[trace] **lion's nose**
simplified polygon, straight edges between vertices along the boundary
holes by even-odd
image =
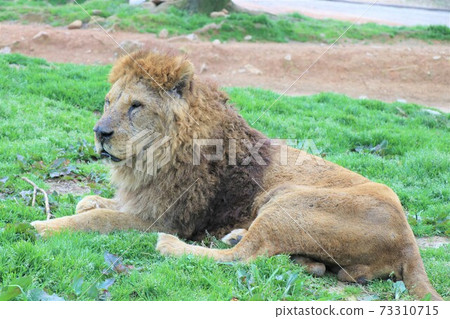
[[[99,126],[94,127],[94,131],[98,140],[103,143],[104,142],[111,138],[114,132],[112,129],[98,125]]]

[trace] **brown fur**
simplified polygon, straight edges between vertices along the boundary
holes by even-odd
[[[107,95],[104,114],[96,126],[115,133],[101,144],[100,137],[96,139],[97,148],[108,152],[122,162],[111,162],[112,181],[118,189],[113,201],[94,196],[85,197],[77,206],[77,215],[32,224],[41,232],[67,228],[105,232],[132,228],[147,231],[157,231],[177,235],[187,239],[197,239],[208,233],[221,237],[235,228],[244,228],[241,241],[233,248],[220,250],[188,245],[171,235],[160,233],[157,249],[163,254],[178,255],[186,253],[209,256],[221,261],[250,260],[260,255],[291,254],[315,275],[322,275],[326,266],[338,269],[339,280],[363,283],[374,278],[384,278],[393,273],[397,279],[403,279],[409,290],[420,298],[429,292],[436,301],[441,298],[430,285],[412,232],[408,224],[400,202],[394,192],[385,185],[375,183],[349,170],[292,148],[288,149],[287,166],[280,159],[280,147],[275,146],[261,133],[251,128],[227,102],[227,97],[214,86],[196,79],[191,64],[182,57],[139,52],[118,61],[110,73],[112,88]],[[126,165],[126,143],[145,129],[171,138],[168,147],[171,161],[159,169],[156,175],[150,175]],[[225,155],[221,161],[208,161],[201,157],[200,165],[193,165],[192,154],[194,139],[223,139]],[[253,157],[247,166],[241,164],[250,155],[242,139],[255,143],[263,141],[259,153],[266,164],[260,166]],[[228,165],[233,156],[227,148],[233,140],[237,140],[236,165]],[[201,153],[214,153],[215,148],[205,147]],[[155,158],[162,159],[162,152],[155,152]],[[137,99],[142,107],[131,107]],[[132,161],[139,155],[133,154]]]

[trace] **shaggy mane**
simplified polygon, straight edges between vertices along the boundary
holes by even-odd
[[[135,78],[139,78],[148,80],[148,84],[155,89],[159,91],[161,87],[165,90],[171,90],[180,80],[192,75],[194,71],[193,65],[187,60],[185,56],[178,56],[168,53],[163,54],[144,51],[139,51],[123,56],[114,64],[109,76],[109,81],[112,85],[120,78],[124,78],[128,80]]]

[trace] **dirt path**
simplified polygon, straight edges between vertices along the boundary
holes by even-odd
[[[250,9],[278,14],[296,12],[309,16],[320,19],[330,18],[334,19],[359,22],[372,22],[390,25],[445,25],[450,26],[450,11],[446,9],[439,9],[441,6],[432,3],[428,0],[428,7],[434,7],[434,10],[418,7],[413,7],[409,5],[420,4],[421,2],[407,2],[396,0],[392,0],[388,1],[384,0],[366,0],[362,2],[359,0],[354,1],[344,0],[340,1],[336,0],[280,0],[276,1],[270,0],[233,0],[236,4]]]
[[[443,44],[428,45],[422,42],[408,41],[402,43],[388,44],[339,44],[328,51],[286,94],[301,95],[330,91],[346,94],[355,98],[363,96],[390,102],[400,99],[419,104],[436,107],[449,112],[450,108],[450,46]],[[120,43],[125,40],[139,41],[144,47],[150,49],[159,48],[185,52],[194,63],[201,77],[213,79],[222,86],[248,86],[259,87],[281,92],[291,85],[326,49],[328,45],[305,43],[230,43],[215,45],[209,42],[182,40],[177,41],[157,39],[153,34],[140,34],[116,32],[111,35]],[[68,62],[88,64],[110,64],[116,59],[117,46],[103,31],[92,29],[70,30],[39,25],[0,24],[0,49],[8,45],[12,51],[32,56],[41,57],[54,62]],[[33,39],[39,31],[44,31],[46,35]],[[248,63],[255,68],[247,67]]]

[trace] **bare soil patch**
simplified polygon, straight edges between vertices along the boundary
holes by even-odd
[[[80,195],[85,194],[90,192],[90,188],[87,186],[80,185],[80,184],[74,181],[68,180],[46,180],[46,182],[50,187],[48,192],[51,193],[55,191],[60,195],[69,193],[75,195]]]
[[[450,46],[441,43],[429,44],[419,41],[409,41],[390,43],[351,43],[338,44],[329,50],[286,94],[293,95],[305,95],[328,91],[346,94],[355,98],[364,97],[390,102],[400,100],[438,108],[447,112],[450,111]],[[216,44],[209,42],[180,38],[174,39],[158,39],[154,34],[141,34],[122,32],[115,32],[111,34],[117,42],[131,41],[147,49],[169,50],[184,53],[193,61],[200,77],[213,80],[222,86],[251,86],[282,92],[287,88],[327,49],[328,45],[312,43],[257,43],[235,42]],[[117,57],[117,45],[102,30],[92,29],[69,30],[37,24],[32,25],[0,24],[0,49],[6,46],[10,47],[11,51],[42,58],[55,62],[67,62],[87,64],[112,64]],[[47,35],[33,39],[41,30]],[[245,67],[250,64],[253,68]],[[260,72],[252,72],[256,69]]]
[[[450,244],[450,238],[446,237],[434,236],[430,236],[432,237],[426,237],[416,238],[417,245],[421,248],[437,248],[446,245]]]

